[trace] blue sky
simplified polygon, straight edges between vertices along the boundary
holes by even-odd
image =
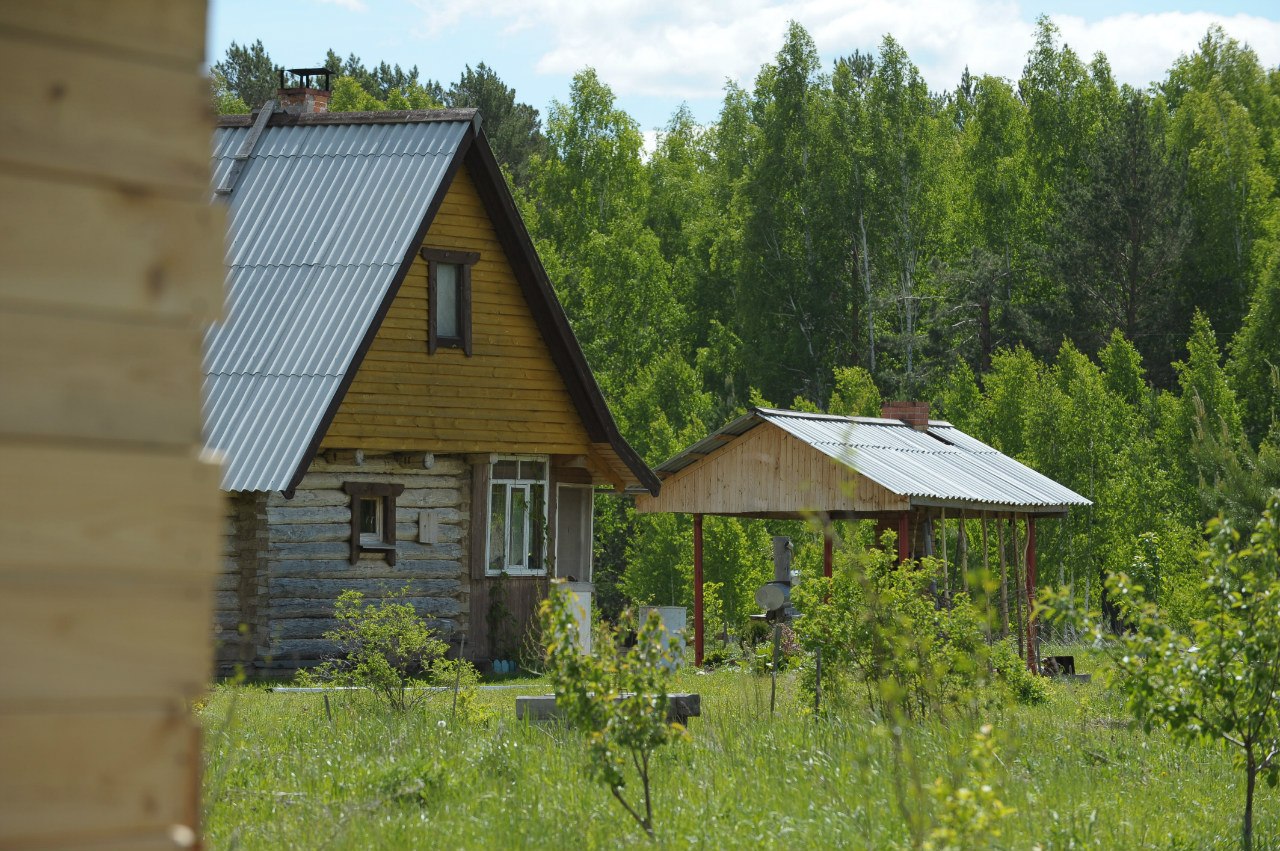
[[[1067,43],[1085,56],[1105,51],[1119,80],[1141,85],[1161,77],[1178,54],[1190,52],[1211,22],[1220,22],[1230,34],[1251,44],[1267,65],[1280,65],[1280,4],[1258,0],[1199,2],[1195,0],[1048,0],[1042,5],[972,0],[736,0],[727,3],[684,0],[352,0],[211,0],[208,39],[210,62],[221,57],[232,40],[244,43],[260,38],[275,61],[289,68],[318,64],[330,46],[344,56],[354,52],[368,64],[385,61],[407,67],[417,65],[424,77],[450,82],[466,64],[488,63],[525,100],[544,112],[552,99],[566,100],[572,73],[589,64],[613,89],[620,103],[648,132],[661,127],[683,100],[704,123],[715,119],[726,79],[749,86],[760,65],[777,53],[788,20],[797,20],[810,31],[825,62],[856,50],[874,50],[884,32],[895,35],[934,88],[951,88],[967,64],[973,72],[1017,77],[1030,45],[1035,17],[1046,12],[1057,22]]]

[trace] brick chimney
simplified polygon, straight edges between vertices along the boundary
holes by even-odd
[[[896,419],[901,420],[917,431],[926,431],[929,425],[930,411],[930,406],[928,402],[909,401],[893,401],[883,403],[881,417],[887,419]]]
[[[281,69],[279,71],[279,85],[278,96],[281,109],[288,113],[296,115],[327,112],[331,96],[330,85],[330,71],[326,68]],[[286,82],[286,74],[293,76]]]

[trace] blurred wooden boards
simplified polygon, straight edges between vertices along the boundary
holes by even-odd
[[[169,848],[199,826],[199,735],[188,709],[212,670],[208,632],[223,517],[218,469],[200,459],[200,355],[203,326],[222,308],[224,211],[208,205],[211,122],[208,88],[199,69],[204,50],[205,2],[51,0],[0,4],[0,72],[6,80],[6,105],[0,123],[0,390],[0,697],[0,848]]]
[[[0,254],[5,260],[5,274],[0,277],[0,301],[35,307],[134,313],[149,317],[212,319],[224,307],[221,288],[210,288],[206,270],[224,260],[225,211],[222,205],[209,205],[207,191],[188,199],[174,198],[151,187],[84,183],[44,178],[25,170],[0,173]]]

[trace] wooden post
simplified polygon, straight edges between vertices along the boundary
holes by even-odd
[[[908,512],[903,512],[899,514],[898,543],[898,563],[902,564],[908,559],[909,537],[909,516]]]
[[[965,514],[962,510],[958,525],[957,558],[957,566],[962,576],[962,587],[966,594],[969,590],[969,553],[967,533],[967,524]]]
[[[988,515],[984,509],[981,518],[983,565],[982,584],[985,612],[985,621],[988,626],[987,636],[990,641],[990,623],[992,619],[991,606],[991,599],[989,588],[990,573],[988,531]]]
[[[703,556],[703,514],[694,514],[694,619],[695,641],[695,665],[700,668],[703,663],[704,649]]]
[[[1004,537],[1004,527],[1002,521],[998,518],[996,520],[1001,584],[1000,588],[1001,638],[1008,637],[1010,628],[1008,590],[1006,556]]]
[[[1025,634],[1025,621],[1023,611],[1023,599],[1024,589],[1020,550],[1018,543],[1016,520],[1011,515],[1008,521],[1010,544],[1012,551],[1012,567],[1014,574],[1013,588],[1015,601],[1016,615],[1015,631],[1020,656],[1026,661]]]
[[[831,578],[833,574],[833,533],[829,522],[824,525],[823,575],[827,578]]]
[[[1034,517],[1028,514],[1025,518],[1026,528],[1026,548],[1025,552],[1027,608],[1027,664],[1032,673],[1039,673],[1037,638],[1037,627],[1033,612],[1036,583],[1036,534]]]
[[[948,562],[947,533],[945,506],[941,508],[940,524],[941,546],[941,551],[943,566],[943,577],[944,599],[949,605],[951,595]]]

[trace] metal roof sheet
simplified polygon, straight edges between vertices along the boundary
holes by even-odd
[[[227,317],[206,334],[204,396],[206,444],[225,455],[224,490],[278,490],[286,488],[359,346],[457,152],[471,121],[465,115],[456,120],[265,127],[229,198]],[[221,186],[250,127],[218,127],[214,136],[213,186]]]
[[[898,420],[815,414],[757,407],[655,469],[664,479],[752,429],[768,422],[897,494],[918,499],[1033,508],[1050,508],[1093,504],[1084,497],[942,421],[931,421],[928,431],[918,431]]]

